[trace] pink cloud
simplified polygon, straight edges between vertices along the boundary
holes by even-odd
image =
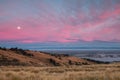
[[[116,39],[120,40],[120,31],[118,16],[120,16],[120,7],[118,6],[112,11],[105,11],[98,15],[95,9],[96,8],[92,9],[91,10],[90,18],[91,16],[96,19],[92,20],[91,21],[85,13],[84,15],[84,12],[77,13],[76,17],[67,16],[67,17],[60,15],[53,13],[54,9],[51,9],[51,12],[48,11],[50,10],[46,8],[46,5],[42,5],[43,9],[45,12],[46,13],[41,13],[42,16],[41,17],[37,16],[38,17],[28,16],[24,18],[17,17],[13,18],[10,20],[0,23],[0,40],[21,40],[19,41],[24,43],[41,42],[53,41],[62,42],[73,42],[79,40],[91,41],[96,40],[107,40],[107,41],[111,40]],[[17,30],[17,26],[21,26],[22,29],[21,30]],[[2,12],[0,15],[2,14],[3,16]],[[57,17],[60,16],[60,18]],[[50,4],[49,6],[51,6]]]
[[[115,10],[110,11],[106,11],[101,14],[100,19],[106,19],[112,17],[120,16],[120,6],[118,5],[113,9]]]

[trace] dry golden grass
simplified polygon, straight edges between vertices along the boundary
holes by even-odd
[[[7,67],[3,66],[0,67],[0,80],[120,80],[120,64],[102,64],[98,65],[87,65],[79,66],[63,67],[20,67],[16,66],[16,67],[11,66]]]

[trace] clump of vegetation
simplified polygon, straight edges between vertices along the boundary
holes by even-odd
[[[0,47],[0,50],[8,50],[4,47]]]
[[[15,59],[10,59],[4,56],[5,55],[0,55],[0,66],[4,66],[13,65],[20,65],[20,64],[19,60]]]
[[[69,54],[51,54],[51,56],[60,57],[69,57]]]
[[[60,64],[53,59],[51,57],[49,60],[50,64],[51,63],[55,66],[60,66]]]
[[[32,54],[30,54],[25,51],[26,50],[20,49],[16,47],[17,48],[10,48],[10,50],[14,51],[19,54],[31,57],[34,55]]]
[[[110,62],[107,62],[99,61],[91,59],[83,58],[85,60],[93,62],[100,64],[110,64]]]
[[[69,57],[71,55],[67,54],[62,54],[52,53],[41,51],[39,52],[41,53],[48,54],[52,56],[59,57]]]
[[[4,51],[9,50],[14,51],[18,54],[19,54],[31,57],[35,55],[28,53],[24,50],[16,47],[17,48],[12,48],[8,49],[4,47],[0,47],[0,50],[6,50]]]

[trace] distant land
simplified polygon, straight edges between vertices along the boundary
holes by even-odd
[[[52,54],[45,52],[38,51],[26,50],[21,49],[17,48],[11,48],[9,49],[0,47],[0,66],[11,66],[9,65],[16,66],[63,66],[78,65],[87,65],[94,64],[103,63],[101,62],[100,62],[89,60],[76,57],[68,55],[69,54]]]
[[[14,47],[18,47],[22,49],[37,50],[37,51],[46,50],[120,50],[120,42],[106,41],[101,41],[97,40],[93,41],[85,41],[79,40],[81,41],[75,42],[61,43],[52,41],[50,42],[45,42],[39,43],[41,42],[37,43],[21,43],[17,42],[13,41],[15,42],[9,41],[0,41],[0,46],[3,47],[10,48]]]

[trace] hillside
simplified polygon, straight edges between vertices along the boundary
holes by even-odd
[[[52,54],[38,51],[24,50],[16,48],[7,49],[5,48],[0,48],[0,66],[7,66],[11,65],[16,66],[63,66],[78,65],[86,65],[93,64],[96,62],[85,60],[86,59],[82,59],[72,56],[70,56],[66,54]]]

